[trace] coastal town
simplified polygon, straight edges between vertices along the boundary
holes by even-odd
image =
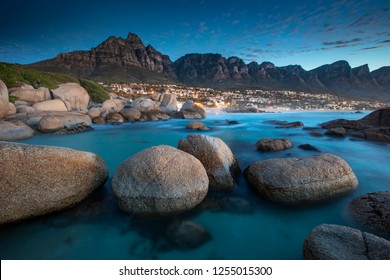
[[[372,101],[364,100],[350,99],[327,93],[320,93],[300,92],[288,90],[264,90],[258,89],[236,90],[227,91],[210,88],[194,87],[172,84],[149,84],[127,83],[113,83],[109,84],[101,82],[99,84],[108,90],[113,92],[123,97],[133,100],[137,98],[150,96],[156,93],[167,93],[176,95],[178,101],[183,102],[190,100],[205,107],[214,108],[220,108],[229,112],[243,111],[247,110],[248,112],[302,110],[372,110],[384,107],[390,106],[389,102]]]

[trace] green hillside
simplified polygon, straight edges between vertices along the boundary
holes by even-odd
[[[22,65],[16,64],[12,64],[0,62],[0,79],[6,84],[8,88],[16,86],[20,82],[24,83],[29,84],[35,88],[44,87],[51,89],[57,88],[59,84],[64,83],[70,82],[77,83],[84,87],[87,90],[91,97],[92,101],[97,102],[102,102],[108,99],[109,96],[106,90],[98,84],[96,82],[84,79],[79,79],[73,76],[64,74],[49,72],[40,71],[32,69]]]

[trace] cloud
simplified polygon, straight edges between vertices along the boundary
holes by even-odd
[[[205,22],[200,22],[198,29],[199,32],[203,33],[207,31],[208,29],[208,27],[207,27]]]
[[[341,40],[329,42],[323,42],[323,45],[327,46],[338,45],[343,45],[351,43],[354,43],[362,41],[362,39],[360,38],[355,38],[351,40],[344,40],[346,41]]]
[[[385,44],[390,43],[390,40],[385,40],[380,42],[379,43]]]
[[[370,50],[380,48],[384,46],[374,46],[370,47],[363,48],[360,50]]]

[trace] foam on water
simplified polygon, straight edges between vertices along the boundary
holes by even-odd
[[[118,126],[106,125],[96,126],[94,131],[79,134],[63,136],[53,135],[37,135],[23,143],[60,146],[90,151],[102,157],[108,165],[111,179],[120,162],[136,153],[151,146],[164,144],[176,147],[179,139],[191,133],[201,133],[222,138],[231,148],[243,169],[253,162],[264,159],[278,157],[301,157],[315,154],[315,151],[306,151],[296,148],[301,144],[308,143],[316,147],[322,152],[335,154],[343,158],[349,163],[359,179],[359,186],[357,190],[349,194],[315,205],[303,207],[283,207],[265,200],[251,190],[242,177],[238,189],[231,195],[246,198],[253,206],[253,211],[248,213],[234,213],[222,211],[199,210],[186,214],[185,218],[193,220],[207,228],[212,236],[212,240],[194,250],[179,250],[172,247],[164,236],[165,227],[168,221],[138,219],[120,211],[117,207],[108,182],[88,199],[72,209],[0,228],[0,259],[301,259],[303,239],[316,226],[323,223],[333,223],[360,228],[351,221],[347,206],[351,200],[364,193],[390,189],[390,148],[388,144],[371,142],[350,138],[314,137],[301,128],[275,128],[275,125],[263,123],[268,120],[302,121],[307,127],[316,127],[319,123],[337,118],[358,119],[365,115],[346,112],[285,112],[272,114],[226,114],[210,115],[203,121],[212,130],[204,132],[194,132],[184,129],[189,120],[172,120],[164,122],[130,123]],[[294,143],[293,149],[277,152],[263,153],[256,151],[255,144],[258,139],[267,137],[288,138]],[[239,125],[227,125],[225,119],[238,121]]]

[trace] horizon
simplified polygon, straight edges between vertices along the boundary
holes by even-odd
[[[108,5],[103,1],[94,1],[92,6],[87,0],[80,3],[73,0],[61,3],[44,0],[32,3],[22,0],[17,3],[9,2],[4,4],[4,10],[18,10],[18,22],[13,13],[6,13],[0,20],[1,35],[0,44],[0,61],[9,63],[28,64],[53,58],[60,53],[82,50],[90,50],[111,36],[126,37],[129,32],[137,34],[146,46],[150,44],[158,51],[169,56],[173,62],[188,53],[217,53],[225,57],[238,56],[247,64],[253,61],[259,63],[267,61],[278,67],[290,65],[299,65],[307,71],[341,60],[347,61],[352,68],[367,64],[371,71],[390,65],[390,58],[388,54],[390,50],[390,5],[383,0],[367,1],[329,1],[319,0],[315,2],[302,0],[291,3],[285,0],[272,3],[262,3],[258,1],[246,1],[245,5],[239,1],[203,1],[187,0],[183,1],[171,0],[162,2],[151,0],[148,10],[140,3],[128,3],[117,0]],[[69,9],[73,4],[78,9]]]

